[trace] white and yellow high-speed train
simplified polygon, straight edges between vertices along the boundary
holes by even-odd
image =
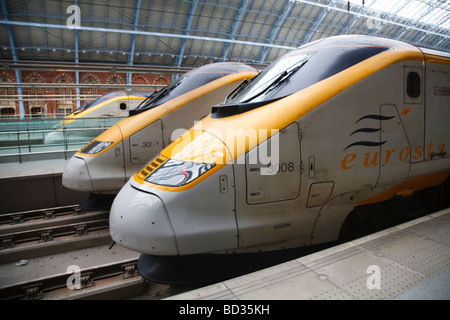
[[[181,76],[175,81],[151,96],[147,102],[130,112],[130,116],[120,121],[101,134],[74,155],[65,166],[62,178],[62,184],[67,188],[79,191],[88,191],[92,193],[90,198],[81,204],[82,209],[95,209],[107,205],[131,176],[188,128],[203,117],[210,113],[211,105],[222,102],[229,93],[243,81],[250,79],[259,73],[256,69],[243,63],[225,62],[205,65],[194,69]]]
[[[65,117],[57,127],[46,135],[44,139],[44,144],[49,144],[65,142],[84,141],[88,141],[100,133],[97,131],[87,129],[90,128],[106,128],[119,121],[121,117],[127,117],[130,111],[136,108],[151,95],[155,91],[116,91],[105,94],[93,101],[87,103]]]
[[[143,169],[130,179],[115,198],[110,213],[110,230],[113,240],[125,247],[142,253],[138,267],[141,274],[150,279],[165,282],[179,279],[176,272],[183,272],[183,267],[169,268],[172,263],[181,266],[182,260],[193,262],[195,257],[231,256],[235,253],[263,252],[316,245],[359,234],[364,229],[376,230],[394,216],[408,215],[407,207],[415,205],[414,195],[421,190],[448,184],[450,169],[450,55],[446,53],[423,49],[401,42],[375,37],[353,35],[326,38],[304,45],[279,58],[222,104],[214,105],[211,114],[166,148]],[[177,271],[169,276],[161,266]],[[202,271],[214,269],[211,265],[205,264]]]

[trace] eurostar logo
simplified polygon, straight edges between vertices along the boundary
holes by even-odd
[[[363,141],[359,141],[352,143],[345,148],[344,151],[354,146],[359,146],[378,147],[382,145],[388,141],[370,141],[365,140]],[[382,120],[383,121],[387,121],[393,118],[394,118],[394,116],[372,115],[366,115],[357,120],[355,124],[357,124],[361,121],[365,119],[379,120],[378,124],[380,124]],[[372,127],[364,127],[356,130],[351,133],[350,136],[363,132],[364,133],[375,133],[380,131],[381,130],[380,125],[376,128]],[[374,135],[374,140],[379,139],[379,135]]]

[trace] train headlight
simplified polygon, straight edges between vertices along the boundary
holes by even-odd
[[[81,153],[92,155],[96,154],[102,151],[115,142],[111,141],[101,141],[95,140],[83,148],[80,152]]]
[[[215,166],[215,164],[207,163],[198,163],[181,161],[173,159],[169,159],[149,175],[145,180],[147,182],[159,185],[171,187],[178,187],[183,186],[191,182],[199,177],[211,169]]]
[[[230,157],[224,143],[216,136],[208,132],[197,130],[192,130],[179,137],[177,141],[162,151],[160,156],[156,158],[144,168],[134,176],[136,181],[140,183],[146,182],[155,185],[172,188],[182,187],[189,184],[191,187],[203,179],[197,179],[202,176],[205,178],[209,175],[219,170],[230,162]]]

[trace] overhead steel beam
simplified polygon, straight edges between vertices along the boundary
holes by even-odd
[[[269,33],[271,36],[269,40],[270,45],[271,44],[273,43],[275,38],[277,37],[287,18],[295,6],[295,4],[291,2],[287,2],[282,9],[283,13],[276,23],[276,25],[274,25]],[[269,51],[269,47],[265,47],[262,51],[263,51],[260,60],[259,58],[259,63],[263,64],[265,60]]]
[[[104,35],[103,43],[103,47],[101,59],[103,62],[105,58],[106,47],[107,41],[107,34]],[[108,0],[106,0],[105,7],[105,17],[108,17],[108,11],[109,5]],[[105,19],[104,24],[105,28],[107,25],[109,20]]]
[[[85,31],[108,32],[112,33],[125,34],[131,34],[161,37],[188,39],[207,41],[239,44],[266,47],[286,49],[293,49],[296,47],[279,45],[264,43],[245,41],[230,39],[224,39],[191,35],[154,32],[134,30],[115,29],[107,28],[92,27],[80,26],[76,30]],[[25,26],[43,28],[69,29],[66,25],[50,24],[35,23],[31,22],[11,21],[2,19],[4,20],[0,20],[0,24],[10,25]]]
[[[162,66],[158,67],[142,65],[132,65],[132,66],[120,64],[110,64],[80,63],[66,62],[40,61],[0,60],[0,69],[27,70],[57,71],[88,72],[100,72],[123,73],[129,73],[127,72],[150,74],[148,73],[159,74],[182,74],[192,69],[190,68],[184,68],[166,67]]]
[[[311,30],[309,35],[305,42],[308,43],[310,42],[316,33],[318,29],[326,18],[330,12],[330,9],[327,7],[325,7],[319,12],[315,20],[316,20],[313,30]],[[318,20],[317,18],[320,14],[320,18]],[[335,4],[333,3],[332,3],[333,5]]]
[[[245,0],[243,1],[242,1],[239,9],[236,13],[233,20],[232,25],[232,27],[229,33],[229,39],[234,39],[235,36],[239,26],[243,18],[243,16],[246,11],[249,4],[249,0]],[[222,50],[222,61],[226,61],[230,47],[230,43],[225,43]]]
[[[184,34],[189,36],[189,30],[190,30],[194,15],[195,12],[198,4],[198,0],[192,2],[190,7],[186,21]],[[181,43],[180,41],[179,53],[175,63],[175,66],[180,67],[182,63],[183,58],[186,45],[186,42],[188,38],[182,38]]]
[[[128,59],[128,65],[133,66],[135,47],[136,37],[136,33],[131,35],[130,48],[130,53]],[[133,30],[136,31],[138,26],[140,9],[141,5],[141,0],[136,0],[135,15],[134,14]],[[128,71],[127,76],[127,84],[131,84],[132,82],[132,73]]]
[[[78,64],[79,62],[79,34],[77,29],[74,29],[75,35],[75,63]],[[80,99],[80,91],[79,87],[76,87],[76,107],[77,111],[81,106]],[[79,75],[79,71],[76,71],[76,84],[79,84],[79,79],[80,81]],[[78,0],[75,0],[74,4],[77,6],[78,4]],[[81,23],[81,21],[78,22]]]
[[[0,83],[0,88],[76,88],[109,88],[107,89],[114,88],[125,88],[129,89],[138,88],[161,88],[166,86],[164,85],[158,85],[136,84],[90,84],[92,83],[86,84],[73,84],[63,83],[65,84],[57,83],[11,83]]]
[[[320,3],[307,0],[291,0],[300,3],[326,8],[337,11],[346,13],[363,18],[370,19],[384,23],[412,29],[417,31],[426,33],[442,37],[448,37],[448,34],[432,31],[404,23],[397,22],[375,16],[368,15],[366,12],[361,13],[353,11],[349,11],[345,9],[332,6],[325,4]]]

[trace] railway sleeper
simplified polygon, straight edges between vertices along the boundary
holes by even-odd
[[[0,248],[2,249],[11,248],[14,246],[14,237],[10,236],[12,237],[8,237],[1,239],[1,244]]]
[[[41,278],[33,282],[29,282],[13,284],[0,288],[0,299],[6,300],[13,299],[24,299],[29,300],[50,298],[54,295],[59,298],[66,298],[71,296],[76,297],[84,289],[97,286],[100,291],[94,291],[81,294],[81,299],[94,295],[108,294],[108,288],[112,288],[116,291],[122,283],[125,290],[130,286],[138,286],[141,291],[147,284],[143,281],[135,281],[130,282],[130,278],[139,276],[137,269],[137,259],[128,259],[130,260],[118,261],[113,263],[74,270],[76,273],[65,273]],[[123,294],[130,294],[127,291]]]
[[[86,211],[81,210],[78,205],[71,205],[67,206],[57,207],[52,208],[32,210],[28,211],[0,214],[0,224],[17,224],[37,219],[42,219],[46,220],[48,219],[52,219],[58,216],[79,215],[84,214]]]
[[[80,278],[80,289],[88,288],[89,287],[95,286],[95,282],[93,276],[94,273],[92,272],[84,272],[86,273],[81,273]]]
[[[47,231],[49,232],[45,232],[41,233],[40,238],[39,243],[42,242],[46,242],[51,241],[53,240],[52,233],[51,231]]]
[[[17,224],[22,223],[24,222],[23,215],[17,215],[13,217],[12,218],[11,224]]]
[[[0,236],[0,249],[5,249],[10,248],[18,244],[35,241],[39,243],[46,242],[54,240],[54,238],[72,235],[75,237],[81,237],[92,231],[107,229],[109,225],[109,219],[101,219],[99,220],[90,221],[82,224],[79,223],[52,227],[6,234]]]
[[[87,226],[88,225],[84,224],[82,225],[78,225],[74,227],[75,231],[76,232],[75,237],[83,236],[83,235],[87,234],[88,231]]]
[[[128,264],[122,265],[122,269],[124,270],[123,279],[125,279],[137,276],[138,275],[139,275],[137,268],[137,264],[135,261],[134,263],[130,263]]]
[[[55,217],[55,210],[47,210],[49,211],[44,211],[44,219],[51,219]]]
[[[42,292],[43,284],[41,283],[35,283],[33,284],[22,288],[22,291],[25,292],[25,300],[32,300],[39,299],[43,297],[43,290]]]

